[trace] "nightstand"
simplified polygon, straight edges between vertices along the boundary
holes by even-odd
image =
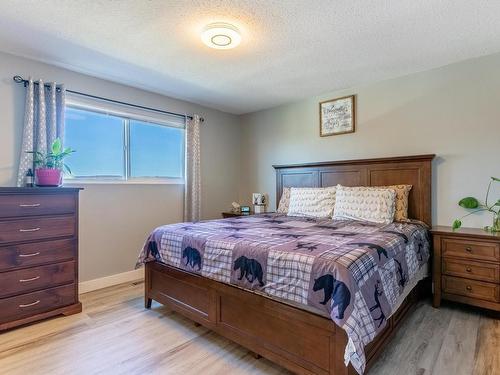
[[[253,212],[233,212],[230,211],[226,212],[222,212],[222,217],[225,218],[235,217],[242,216],[246,216],[253,215]]]
[[[434,253],[433,257],[434,307],[439,307],[442,299],[455,301],[493,310],[500,311],[500,233],[489,233],[480,229],[464,228],[453,231],[451,227],[439,226],[432,229]]]

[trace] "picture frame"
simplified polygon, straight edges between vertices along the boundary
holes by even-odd
[[[344,134],[355,132],[355,113],[356,109],[355,104],[355,95],[351,95],[323,101],[319,102],[320,131],[320,137]]]
[[[252,195],[252,199],[253,205],[267,205],[267,201],[266,196],[264,193],[253,193]]]

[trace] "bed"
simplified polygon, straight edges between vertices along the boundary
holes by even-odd
[[[153,299],[199,323],[296,373],[305,374],[359,374],[369,367],[417,300],[425,282],[418,283],[425,275],[430,243],[426,225],[431,225],[431,163],[433,155],[276,166],[277,200],[285,187],[325,187],[340,184],[347,186],[374,186],[408,184],[413,186],[408,201],[408,212],[413,221],[406,223],[376,224],[358,221],[304,218],[275,214],[269,214],[194,223],[181,223],[156,228],[148,240],[138,262],[146,264],[145,305],[149,308]],[[378,265],[368,266],[374,260]]]

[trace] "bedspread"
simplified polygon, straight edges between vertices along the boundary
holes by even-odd
[[[366,362],[364,348],[387,325],[387,320],[397,308],[407,285],[415,285],[417,278],[421,278],[421,269],[429,260],[429,241],[428,230],[424,223],[414,221],[406,223],[376,224],[363,221],[319,219],[287,216],[278,214],[264,214],[190,223],[183,223],[161,226],[152,232],[139,256],[138,266],[148,261],[156,260],[175,267],[219,281],[263,293],[270,296],[313,307],[328,313],[336,324],[346,331],[349,339],[345,354],[346,365],[350,362],[361,375],[364,371]]]

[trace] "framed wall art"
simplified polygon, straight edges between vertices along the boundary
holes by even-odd
[[[347,96],[320,102],[319,104],[320,120],[320,136],[327,136],[351,133],[355,132],[355,95]]]

